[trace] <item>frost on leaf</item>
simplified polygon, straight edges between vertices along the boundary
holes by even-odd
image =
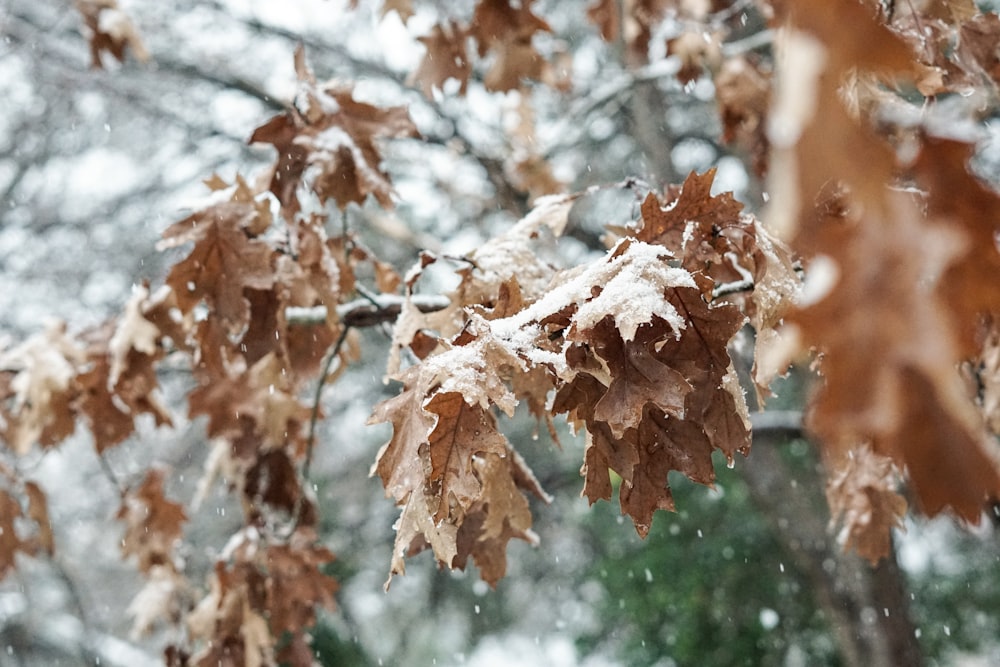
[[[298,190],[303,186],[310,187],[323,204],[332,198],[341,209],[353,202],[361,203],[371,194],[384,207],[391,207],[393,190],[387,173],[382,167],[382,156],[375,142],[380,139],[417,136],[416,129],[404,107],[381,108],[355,100],[350,87],[332,82],[318,84],[305,62],[304,51],[299,47],[295,58],[300,87],[295,106],[256,129],[250,139],[251,143],[270,143],[278,150],[278,158],[273,168],[270,188],[281,204],[289,220],[301,207]]]

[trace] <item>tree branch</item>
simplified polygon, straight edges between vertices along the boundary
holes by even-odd
[[[381,294],[366,298],[357,299],[337,307],[338,319],[348,327],[364,328],[395,320],[399,315],[406,300],[404,296]],[[310,308],[288,307],[285,313],[287,322],[291,325],[307,326],[325,323],[328,312],[324,305]],[[412,295],[409,300],[420,312],[427,313],[442,310],[452,303],[447,297],[435,295]]]

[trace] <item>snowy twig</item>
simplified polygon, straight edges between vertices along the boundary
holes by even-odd
[[[357,328],[369,327],[393,320],[399,315],[405,301],[403,296],[382,294],[356,300],[337,306],[337,318],[347,326]],[[291,325],[313,325],[325,322],[327,317],[327,309],[324,305],[309,308],[289,307],[285,312],[287,322]],[[421,312],[435,312],[445,308],[451,303],[447,297],[436,295],[415,295],[411,297],[412,304]]]
[[[752,291],[754,288],[754,283],[752,279],[746,279],[742,280],[720,284],[713,288],[712,294],[713,300],[731,294]]]

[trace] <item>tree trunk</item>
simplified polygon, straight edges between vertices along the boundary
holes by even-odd
[[[846,667],[919,667],[924,662],[910,615],[905,580],[896,562],[894,549],[875,568],[855,554],[844,552],[830,534],[825,517],[825,499],[816,491],[822,488],[823,480],[819,469],[806,480],[797,472],[793,477],[777,448],[801,433],[797,418],[789,419],[789,413],[757,413],[755,417],[753,451],[742,465],[743,477],[749,488],[750,496],[781,542],[795,566],[807,575],[817,601],[827,618]]]

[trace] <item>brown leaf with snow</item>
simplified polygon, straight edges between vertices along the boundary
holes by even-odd
[[[332,198],[342,210],[350,203],[362,203],[370,194],[384,207],[391,207],[393,190],[387,173],[382,166],[382,156],[376,142],[386,138],[415,137],[417,132],[404,107],[380,108],[354,99],[351,87],[333,82],[318,84],[305,62],[304,50],[296,51],[296,67],[300,88],[295,107],[273,118],[255,130],[249,143],[270,143],[277,149],[278,155],[269,187],[281,203],[288,219],[301,209],[298,192],[303,186],[311,189],[323,204]]]

